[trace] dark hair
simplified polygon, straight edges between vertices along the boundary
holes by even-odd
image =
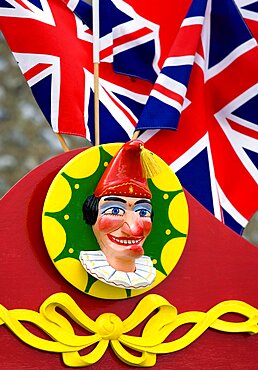
[[[97,198],[93,193],[92,195],[88,196],[83,204],[82,210],[83,214],[83,218],[86,224],[93,225],[96,223],[98,215],[98,209],[99,199],[101,198]]]
[[[89,196],[88,196],[83,204],[82,210],[83,214],[83,218],[86,224],[93,225],[96,223],[98,215],[98,207],[100,198],[98,198],[93,194]],[[152,223],[153,221],[154,213],[152,208],[151,217]]]

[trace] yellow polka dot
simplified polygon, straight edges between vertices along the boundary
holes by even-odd
[[[183,192],[181,192],[174,197],[170,204],[169,209],[169,218],[173,226],[179,231],[183,233],[187,234],[188,228],[189,219],[188,218],[188,207],[185,196]]]
[[[67,220],[71,217],[67,214],[65,216],[64,214],[64,219]]]
[[[182,254],[185,245],[186,239],[185,237],[177,237],[179,238],[174,238],[169,240],[165,245],[162,251],[161,258],[161,262],[163,267],[167,274],[168,274],[173,270]]]
[[[79,189],[80,185],[79,184],[75,184],[74,188],[77,189]]]
[[[100,155],[99,148],[97,147],[92,147],[77,155],[62,168],[62,172],[64,172],[69,176],[73,178],[81,179],[92,175],[97,169],[99,165]],[[86,164],[87,162],[87,165],[83,165]]]
[[[64,177],[59,175],[54,180],[51,185],[47,194],[46,200],[44,206],[43,213],[44,215],[44,212],[57,212],[65,208],[65,207],[69,202],[71,198],[72,194],[70,186],[68,182]]]
[[[83,267],[81,263],[77,260],[71,257],[68,257],[63,259],[56,262],[55,265],[58,270],[63,276],[64,278],[77,288],[83,291],[85,291],[87,284],[88,279],[88,275],[86,271]]]
[[[168,229],[165,231],[166,235],[170,235],[171,234],[171,230],[169,229]]]
[[[45,216],[43,217],[42,224],[43,234],[46,246],[49,254],[52,259],[54,259],[61,253],[64,248],[66,241],[66,235],[65,231],[59,222],[51,217]]]
[[[182,187],[177,177],[166,163],[160,158],[155,155],[154,156],[154,157],[162,171],[157,175],[152,178],[152,181],[156,187],[157,187],[165,192],[173,191],[181,189]]]
[[[69,248],[69,250],[68,250],[70,254],[74,253],[74,249],[73,248]]]
[[[106,152],[113,156],[117,153],[122,145],[122,143],[118,144],[119,143],[114,143],[110,144],[104,145],[103,146]]]
[[[107,167],[109,163],[108,162],[104,162],[104,167]]]
[[[166,201],[169,197],[169,196],[167,193],[163,195],[163,197]]]
[[[157,264],[157,260],[155,259],[152,260],[153,264],[153,265]]]

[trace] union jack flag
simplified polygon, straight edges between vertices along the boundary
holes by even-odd
[[[160,70],[158,64],[160,57],[159,25],[152,22],[138,14],[129,4],[122,0],[101,0],[99,12],[100,40],[99,38],[100,60],[104,62],[112,63],[115,72],[141,78],[154,83]],[[92,29],[92,14],[91,7],[82,0],[63,0],[70,9],[86,24]]]
[[[94,141],[93,116],[93,73],[92,50],[92,32],[87,25],[68,8],[72,6],[70,1],[66,5],[60,0],[3,0],[0,4],[0,28],[43,113],[52,127],[54,132],[82,136]],[[100,138],[101,142],[112,142],[114,131],[119,136],[120,140],[127,141],[132,135],[139,115],[142,110],[151,87],[150,83],[146,81],[133,81],[130,77],[114,73],[110,64],[102,63],[100,79],[100,115],[102,123]],[[78,8],[85,14],[89,14],[87,6]]]
[[[257,127],[257,107],[257,48],[232,1],[217,0],[208,4],[205,16],[198,6],[204,1],[193,1],[191,17],[189,12],[179,32],[179,28],[189,6],[190,0],[173,3],[169,0],[157,11],[156,5],[137,0],[113,1],[113,6],[127,2],[143,19],[149,19],[144,24],[149,30],[156,29],[149,25],[158,24],[161,49],[157,66],[161,67],[169,51],[169,45],[190,28],[195,29],[195,41],[188,47],[189,36],[179,43],[176,55],[170,54],[170,61],[166,64],[167,71],[173,67],[173,58],[180,56],[180,47],[188,52],[181,54],[186,62],[177,66],[185,75],[184,79],[179,80],[177,86],[186,85],[181,91],[176,89],[172,98],[179,103],[177,116],[180,117],[178,131],[166,130],[147,130],[142,136],[148,147],[156,152],[175,170],[185,188],[189,191],[218,218],[238,232],[257,208],[257,169],[255,165],[257,157],[256,137]],[[77,0],[24,0],[2,0],[0,6],[0,26],[26,77],[41,108],[56,132],[67,133],[84,136],[86,131],[89,138],[94,142],[93,125],[93,86],[91,17],[88,7]],[[109,63],[100,63],[100,102],[101,142],[127,141],[131,137],[152,87],[150,83],[114,73]],[[240,34],[248,35],[246,40],[230,43],[230,39],[216,32],[218,28],[227,30],[225,34],[232,35],[228,20],[232,20],[232,13]],[[248,14],[257,12],[254,1],[237,0],[241,11],[248,7]],[[119,48],[126,39],[121,37],[110,46],[102,49],[114,53],[121,57],[120,48],[116,49],[116,42]],[[221,16],[228,10],[225,23],[218,27],[217,19],[214,15],[214,9]],[[202,33],[195,54],[193,49],[202,26]],[[224,53],[219,53],[213,48],[221,44]],[[155,53],[159,52],[159,44],[155,41]],[[176,82],[180,74],[175,73],[172,77]],[[223,156],[226,151],[230,166]],[[71,10],[85,21],[81,20],[72,14]],[[139,19],[135,14],[131,20]],[[240,73],[243,78],[239,84]],[[157,35],[150,31],[148,35],[153,35]],[[174,119],[175,128],[178,122]]]
[[[195,55],[199,42],[201,33],[203,26],[207,0],[199,0],[198,3],[193,2],[183,22],[176,38],[173,43],[172,47],[160,73],[156,81],[148,99],[147,106],[143,111],[139,121],[136,127],[137,130],[156,129],[176,129],[177,127],[181,112],[189,103],[186,97],[187,88],[191,73],[193,64],[195,60]]]
[[[122,0],[101,0],[100,5],[100,59],[104,62],[111,62],[115,71],[121,73],[145,79],[154,83],[160,70],[158,64],[160,53],[159,26],[138,14],[129,4]]]
[[[258,1],[256,0],[235,0],[236,4],[237,4],[242,15],[246,23],[256,40],[258,40]]]
[[[204,18],[203,8],[199,6],[202,2],[193,0],[191,9],[183,23],[178,36],[182,43],[177,43],[179,50],[175,50],[175,45],[159,76],[137,126],[138,129],[144,129],[148,123],[146,117],[152,119],[151,126],[155,131],[146,131],[142,136],[149,148],[161,156],[177,174],[183,186],[221,221],[240,233],[248,220],[258,208],[258,118],[258,52],[257,43],[249,31],[234,2],[230,0],[208,0]],[[183,28],[196,26],[203,23],[198,47],[195,53],[189,52],[188,59],[194,57],[194,63],[187,62],[185,52],[188,44],[191,48],[193,40],[189,37],[182,41],[180,34],[187,35]],[[166,117],[166,123],[174,127],[179,123],[177,131],[159,130],[160,118],[154,113],[155,109],[161,115]],[[190,79],[184,79],[184,69],[191,67]],[[185,108],[181,113],[182,100]],[[178,106],[170,101],[177,100]],[[189,17],[194,8],[195,14]],[[164,81],[162,91],[160,82]]]

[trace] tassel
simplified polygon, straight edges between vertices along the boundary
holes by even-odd
[[[143,177],[146,178],[152,178],[162,172],[162,170],[161,168],[155,159],[155,158],[151,152],[149,150],[145,149],[143,145],[141,147],[141,155],[140,153],[141,164],[143,172]]]

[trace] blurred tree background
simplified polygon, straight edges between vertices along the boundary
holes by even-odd
[[[57,138],[53,132],[38,106],[25,79],[22,74],[8,47],[2,34],[0,32],[0,134],[0,191],[1,197],[14,184],[29,171],[53,156],[63,152],[63,150]],[[83,147],[89,144],[86,139],[64,135],[69,148]]]
[[[48,159],[58,154],[64,152],[57,138],[50,127],[36,103],[27,84],[14,59],[1,33],[0,34],[0,136],[0,196],[2,196],[21,178],[31,170]],[[250,221],[244,232],[244,237],[254,244],[258,246],[258,211]],[[85,147],[90,144],[86,139],[64,135],[66,141],[70,149],[78,147]]]

